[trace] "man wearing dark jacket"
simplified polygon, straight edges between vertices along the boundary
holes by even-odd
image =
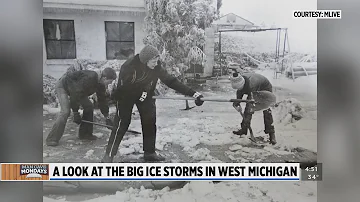
[[[251,93],[257,91],[267,91],[272,92],[272,85],[269,80],[265,77],[259,74],[253,73],[244,73],[241,75],[237,73],[233,73],[232,77],[230,78],[231,82],[233,88],[237,90],[237,99],[242,99],[245,94],[247,95],[247,99],[252,100]],[[264,129],[265,134],[269,134],[269,139],[271,144],[276,144],[275,131],[273,124],[273,118],[270,108],[263,111],[265,130]],[[241,129],[232,133],[239,135],[246,135],[251,123],[252,115],[254,112],[252,109],[252,104],[247,103],[245,108],[244,115],[241,125]],[[234,107],[240,107],[240,103],[234,103]]]
[[[199,99],[203,96],[183,84],[175,78],[170,75],[161,65],[159,58],[159,52],[155,47],[148,45],[142,49],[140,53],[129,59],[122,65],[116,90],[113,96],[117,103],[117,113],[114,122],[114,128],[109,139],[105,154],[102,160],[103,163],[107,163],[112,162],[114,157],[117,153],[120,143],[130,124],[133,106],[136,105],[140,113],[143,136],[143,140],[144,160],[148,162],[164,161],[164,158],[156,154],[155,150],[156,134],[156,110],[155,99],[152,98],[158,79],[171,88],[185,95],[196,97],[195,104],[200,107],[204,102]]]
[[[105,96],[106,88],[112,81],[116,79],[116,72],[111,68],[105,68],[103,71],[99,72],[87,70],[69,71],[61,77],[56,85],[56,93],[60,103],[61,111],[46,140],[46,144],[49,146],[57,146],[64,132],[67,120],[70,115],[70,109],[72,109],[74,116],[74,122],[80,125],[78,134],[80,139],[90,140],[94,140],[97,138],[93,134],[93,125],[88,123],[83,123],[82,120],[93,121],[93,112],[94,108],[93,104],[88,97],[96,92],[98,100],[99,106],[102,113],[106,118],[106,123],[109,125],[113,123],[109,117],[109,107]],[[81,117],[78,111],[80,104],[83,108],[83,116]]]

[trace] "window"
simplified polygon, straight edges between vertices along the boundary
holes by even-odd
[[[132,22],[105,22],[106,42],[106,55],[107,59],[114,59],[125,60],[133,56],[135,52],[134,35],[134,23]]]
[[[74,23],[72,20],[44,20],[43,22],[45,41],[46,45],[47,59],[76,59],[76,46],[75,42]]]
[[[44,33],[45,41],[46,45],[47,59],[76,59],[76,44],[75,39],[74,20],[54,20],[44,19],[43,22]]]

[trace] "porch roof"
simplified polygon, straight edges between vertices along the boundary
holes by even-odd
[[[113,12],[128,12],[145,13],[145,1],[143,0],[100,0],[102,1],[96,0],[43,0],[43,8],[44,12],[75,12],[84,11],[91,12],[89,11],[96,12],[100,11],[102,12],[106,11]]]

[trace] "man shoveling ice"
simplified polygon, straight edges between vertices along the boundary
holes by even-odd
[[[269,135],[269,140],[272,145],[276,144],[275,131],[273,124],[273,119],[271,111],[272,110],[268,107],[275,102],[275,96],[272,92],[272,85],[269,80],[265,77],[259,74],[253,73],[244,73],[240,75],[234,68],[233,71],[234,71],[230,77],[232,88],[237,90],[236,94],[238,99],[242,99],[246,93],[248,101],[253,99],[259,103],[247,103],[243,114],[240,103],[234,102],[233,105],[236,110],[240,112],[243,116],[243,119],[241,123],[241,128],[237,131],[233,131],[234,134],[239,135],[247,135],[249,129],[252,136],[251,122],[252,116],[255,111],[263,110],[264,123],[265,127],[264,133]]]

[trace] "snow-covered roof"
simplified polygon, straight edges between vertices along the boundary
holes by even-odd
[[[219,25],[241,25],[241,26],[245,25],[249,25],[253,26],[255,24],[251,22],[250,21],[243,18],[233,13],[229,13],[221,17],[212,24]]]
[[[138,11],[145,12],[145,1],[143,0],[43,0],[43,6],[45,9],[48,8],[70,9],[79,9],[100,10],[104,10],[117,11],[121,10]]]

